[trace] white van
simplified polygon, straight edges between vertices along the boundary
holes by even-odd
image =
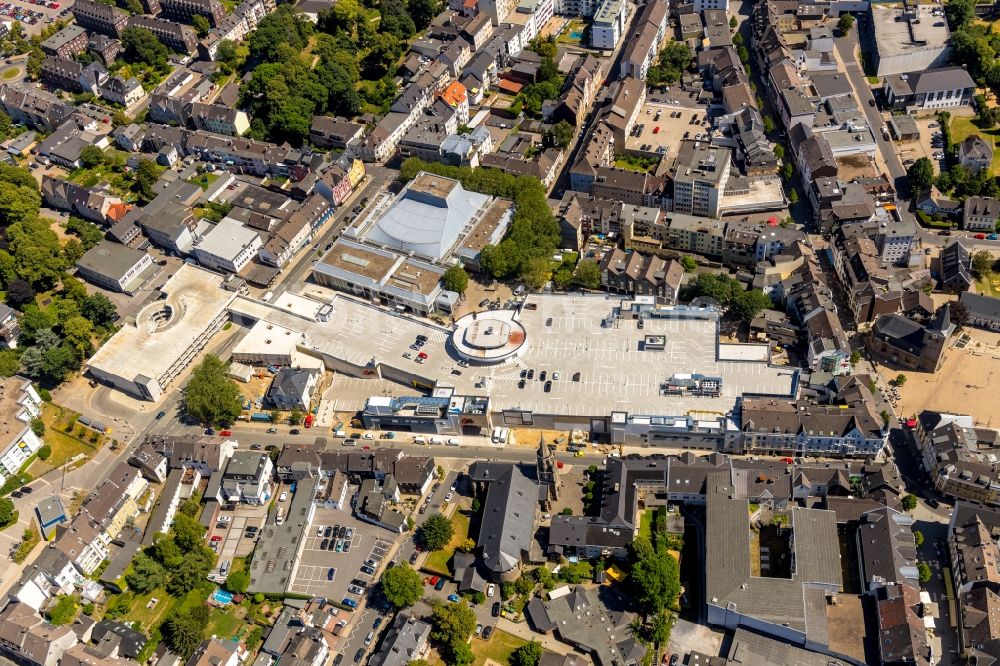
[[[371,645],[372,642],[374,638],[374,633],[373,631],[369,631],[364,641],[364,645],[367,646]]]
[[[500,438],[502,430],[501,428],[494,428],[491,435],[491,441],[495,444],[500,443]]]
[[[498,443],[505,445],[508,443],[508,439],[510,431],[510,429],[505,427],[506,428],[501,428],[498,437]]]
[[[431,437],[429,441],[431,445],[436,444],[441,444],[443,443],[441,439],[437,437]]]
[[[346,431],[342,430],[338,430],[333,433],[334,438],[346,438]]]
[[[426,438],[418,436],[414,438],[413,443],[419,445],[425,445],[428,443],[427,442]]]
[[[446,441],[447,446],[460,446],[460,441],[454,438],[450,438]]]

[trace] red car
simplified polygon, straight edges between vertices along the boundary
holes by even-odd
[[[231,430],[225,429],[220,431],[219,435],[224,437],[228,437],[232,435],[232,434]]]
[[[979,233],[975,234],[974,238],[978,240],[982,240],[986,239],[986,235],[983,233]]]
[[[216,535],[211,537],[210,542],[218,542],[222,540],[222,536]]]
[[[428,355],[424,352],[420,352],[417,357],[423,359],[427,359],[428,357]]]
[[[428,584],[433,586],[437,584],[440,579],[440,577],[438,576],[434,576],[429,579]]]

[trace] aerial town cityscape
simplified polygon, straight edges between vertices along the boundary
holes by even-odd
[[[1000,357],[1000,0],[1,0],[0,25],[0,664],[38,666],[908,666],[1000,664],[1000,411],[991,393]]]

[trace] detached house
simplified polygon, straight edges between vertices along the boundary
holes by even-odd
[[[959,161],[966,170],[973,174],[977,173],[982,170],[990,168],[993,156],[993,149],[990,144],[979,135],[975,134],[968,137],[958,145],[958,157]]]

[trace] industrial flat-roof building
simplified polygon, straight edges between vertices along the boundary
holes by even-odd
[[[79,276],[89,282],[107,290],[132,294],[141,288],[159,272],[160,267],[147,252],[104,240],[89,250],[77,261],[76,267]]]
[[[872,51],[875,61],[876,73],[879,77],[910,72],[922,72],[947,65],[951,51],[950,33],[944,16],[935,16],[931,13],[937,6],[912,4],[902,8],[898,5],[892,5],[872,3],[869,10],[872,20]]]
[[[511,203],[464,189],[459,181],[422,172],[394,198],[383,196],[355,221],[313,269],[313,276],[317,283],[359,295],[385,305],[426,315],[436,310],[449,311],[457,296],[444,292],[439,283],[446,268],[458,260],[474,271],[478,266],[479,253],[485,245],[498,243],[505,234],[512,215]]]
[[[223,277],[189,265],[182,265],[177,272],[162,288],[165,298],[150,303],[136,315],[134,323],[127,323],[88,360],[88,369],[91,375],[133,396],[147,400],[157,400],[167,386],[197,355],[227,319],[227,309],[238,293],[228,290]]]

